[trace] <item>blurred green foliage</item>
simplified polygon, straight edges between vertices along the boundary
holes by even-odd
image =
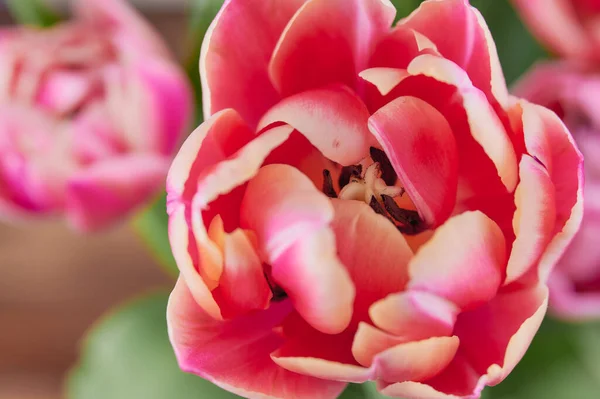
[[[13,18],[17,23],[40,27],[49,27],[60,21],[59,16],[42,0],[6,0],[6,3]]]

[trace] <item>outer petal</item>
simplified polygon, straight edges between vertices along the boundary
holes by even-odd
[[[403,186],[428,226],[435,227],[443,222],[451,213],[455,203],[458,180],[458,154],[454,137],[451,129],[444,117],[434,108],[422,100],[414,97],[400,97],[376,112],[369,120],[369,127],[386,152]]]
[[[564,125],[553,112],[542,107],[522,101],[516,105],[522,110],[522,126],[525,145],[528,153],[539,160],[546,168],[555,188],[556,217],[555,234],[546,251],[540,261],[540,275],[542,279],[546,279],[551,269],[556,263],[573,237],[581,222],[583,211],[583,157],[576,147],[572,137]],[[510,112],[519,112],[514,109]]]
[[[145,203],[156,193],[164,180],[168,167],[168,159],[154,155],[129,155],[97,163],[77,173],[69,179],[67,190],[67,216],[76,229],[85,231],[97,229],[123,217],[124,214]],[[136,171],[133,174],[125,171]]]
[[[289,399],[289,392],[294,392],[294,397],[301,399],[325,398],[336,398],[345,387],[344,383],[313,378],[290,372],[276,365],[269,355],[281,345],[283,339],[273,330],[292,310],[287,302],[273,305],[270,309],[230,321],[216,321],[203,312],[194,300],[184,281],[180,278],[171,296],[167,311],[169,335],[181,368],[205,378],[230,391],[242,396],[265,399]]]
[[[573,58],[579,58],[583,56],[591,55],[590,49],[594,48],[593,43],[585,30],[583,25],[577,15],[573,5],[574,1],[564,0],[512,0],[512,2],[535,35],[551,49],[561,55]]]
[[[554,194],[554,187],[546,170],[542,165],[527,155],[523,155],[520,166],[520,183],[515,193],[516,210],[513,222],[516,238],[514,242],[506,270],[507,274],[505,284],[508,284],[518,279],[535,266],[552,238],[556,217]]]
[[[482,375],[487,375],[487,385],[496,385],[508,375],[524,355],[540,325],[545,314],[548,298],[548,289],[544,286],[539,285],[515,291],[501,293],[486,305],[472,311],[461,314],[457,321],[455,332],[461,339],[461,350],[475,370]]]
[[[508,93],[496,50],[495,44],[484,19],[476,9],[470,6],[468,1],[462,0],[441,0],[423,2],[419,8],[408,17],[400,22],[399,25],[421,33],[432,41],[442,55],[464,69],[475,86],[484,92],[489,101],[493,103],[496,101],[505,107],[508,102]],[[448,32],[454,33],[450,36]]]
[[[348,165],[357,163],[368,155],[368,149],[371,139],[367,126],[369,112],[358,96],[347,87],[337,85],[324,88],[306,91],[283,100],[267,112],[259,123],[259,130],[275,122],[286,122],[301,133],[328,158],[343,165]]]
[[[206,33],[200,57],[200,67],[203,91],[204,116],[207,118],[219,111],[228,108],[235,108],[250,125],[255,126],[263,114],[280,99],[268,76],[268,66],[271,55],[282,32],[291,18],[305,0],[291,0],[287,1],[271,0],[227,0]]]
[[[435,336],[451,336],[459,309],[452,303],[447,300],[426,292],[414,291],[408,291],[391,295],[382,300],[375,303],[370,309],[369,313],[374,324],[380,328],[398,337],[402,337],[408,341],[416,341]]]
[[[433,237],[420,248],[410,264],[411,279],[409,285],[409,289],[426,291],[450,300],[462,309],[471,309],[491,299],[495,296],[501,281],[506,259],[504,238],[501,231],[493,221],[480,212],[467,212],[450,219],[436,231]],[[447,254],[452,254],[450,259]]]
[[[435,44],[428,38],[422,34],[401,24],[399,24],[388,34],[378,42],[374,49],[369,62],[369,68],[376,68],[381,67],[399,69],[406,69],[412,60],[420,54],[429,52],[435,54],[439,54]]]
[[[262,168],[257,175],[248,185],[241,207],[241,217],[242,225],[256,233],[259,247],[266,257],[266,262],[271,265],[273,278],[289,295],[297,311],[315,328],[326,333],[338,333],[346,328],[352,316],[352,309],[355,291],[347,271],[338,259],[336,252],[335,237],[329,226],[333,216],[333,209],[328,198],[316,189],[310,180],[296,169],[286,165],[269,165]]]
[[[342,83],[352,88],[356,88],[358,72],[366,68],[372,47],[388,30],[395,16],[395,9],[389,0],[310,0],[305,3],[291,20],[282,35],[273,54],[269,67],[269,72],[273,83],[284,96],[333,83]]]

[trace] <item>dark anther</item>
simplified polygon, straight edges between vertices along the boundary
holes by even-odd
[[[388,186],[394,186],[397,180],[397,175],[392,165],[384,151],[380,149],[374,147],[370,147],[370,155],[374,162],[378,162],[382,173],[381,177]]]
[[[333,183],[330,171],[324,168],[323,173],[323,179],[324,177],[323,183],[322,190],[328,197],[333,198],[337,198],[337,194],[333,186]]]
[[[398,226],[398,229],[405,234],[417,234],[423,231],[423,223],[419,216],[418,212],[411,210],[407,210],[399,207],[391,196],[381,195],[386,209],[393,219],[403,224],[403,226]]]
[[[272,293],[272,297],[271,301],[274,302],[280,302],[287,298],[288,296],[287,294],[281,287],[274,283],[266,272],[264,272],[264,276],[269,287]]]
[[[362,174],[362,164],[357,164],[359,165],[354,165],[343,167],[340,175],[338,181],[340,189],[344,188],[350,181],[352,177],[360,177]]]
[[[370,204],[369,204],[372,209],[378,214],[384,216],[393,223],[393,222],[383,207],[377,200],[375,196],[371,196]]]

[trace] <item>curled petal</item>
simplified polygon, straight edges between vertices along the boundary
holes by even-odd
[[[312,0],[306,2],[298,11],[284,30],[272,56],[269,67],[270,77],[275,87],[285,96],[316,88],[333,83],[341,83],[356,89],[358,72],[366,68],[372,46],[381,38],[390,27],[395,15],[395,7],[387,0]]]
[[[422,100],[414,97],[400,97],[376,112],[369,120],[369,127],[386,152],[399,178],[427,225],[434,227],[444,222],[453,210],[458,180],[458,155],[453,133],[445,118],[434,108]]]
[[[489,101],[498,103],[505,107],[508,102],[508,92],[497,53],[494,41],[484,20],[480,13],[465,0],[440,0],[423,2],[419,8],[408,17],[400,22],[400,26],[412,29],[424,35],[434,43],[442,56],[454,62],[468,74],[475,86],[484,92]],[[454,32],[450,36],[448,32]]]
[[[391,295],[371,306],[369,313],[374,324],[378,327],[396,336],[404,338],[408,341],[416,341],[435,336],[450,336],[459,310],[454,304],[444,299],[426,292],[412,291],[408,291]]]
[[[543,107],[529,103],[525,101],[519,101],[510,112],[522,112],[522,131],[527,152],[541,162],[545,167],[554,185],[555,193],[556,221],[553,238],[539,263],[540,279],[545,280],[550,272],[579,228],[583,213],[583,158],[576,146],[570,133],[554,112]]]
[[[500,285],[506,260],[505,245],[503,234],[497,225],[480,211],[463,213],[450,219],[443,225],[437,229],[433,237],[419,249],[409,266],[411,278],[409,286],[410,290],[423,290],[450,300],[463,310],[481,305],[495,296]],[[447,256],[451,253],[451,259]]]
[[[200,72],[202,81],[204,114],[206,118],[224,109],[233,108],[237,110],[245,121],[254,127],[262,115],[281,98],[271,83],[268,73],[268,66],[271,55],[286,25],[305,0],[291,0],[282,2],[278,0],[228,0],[223,6],[206,33],[200,56]],[[248,37],[252,39],[249,46]],[[252,101],[247,100],[252,95]]]
[[[249,182],[241,207],[241,225],[256,233],[259,247],[265,255],[267,263],[271,265],[273,278],[289,295],[296,309],[312,326],[321,331],[332,334],[340,332],[346,328],[351,318],[355,291],[347,271],[337,257],[335,239],[329,225],[333,217],[333,209],[328,198],[314,187],[310,179],[294,168],[286,165],[269,165],[262,168],[254,179]]]
[[[324,88],[306,91],[284,99],[266,113],[259,123],[259,130],[275,122],[284,122],[292,126],[301,133],[318,149],[328,158],[343,165],[349,165],[357,163],[367,156],[371,138],[367,126],[369,115],[367,108],[356,94],[346,87],[337,85]]]
[[[335,399],[347,385],[340,382],[323,380],[287,371],[274,363],[269,355],[282,344],[282,339],[274,330],[290,312],[291,308],[287,302],[272,305],[268,310],[237,318],[231,321],[217,321],[206,314],[195,301],[184,281],[180,278],[171,295],[167,310],[167,319],[170,339],[180,366],[184,370],[198,375],[211,381],[219,386],[244,397],[257,397],[269,399],[287,399],[290,391],[299,399],[311,399],[317,397],[327,399]]]
[[[505,285],[515,281],[536,265],[552,237],[556,216],[554,200],[554,188],[546,170],[543,166],[528,155],[523,155],[520,165],[520,183],[515,193],[516,211],[513,218],[514,231],[516,236],[507,266]]]

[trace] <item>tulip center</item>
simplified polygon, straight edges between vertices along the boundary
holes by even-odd
[[[345,200],[353,200],[364,201],[377,213],[387,218],[401,233],[410,235],[422,232],[424,228],[423,223],[419,216],[418,212],[401,208],[394,199],[404,195],[405,189],[397,184],[398,178],[385,152],[372,146],[370,152],[370,157],[365,158],[360,164],[343,167],[338,180],[340,189],[339,196],[336,192],[330,170],[323,170],[323,192],[330,197]]]

